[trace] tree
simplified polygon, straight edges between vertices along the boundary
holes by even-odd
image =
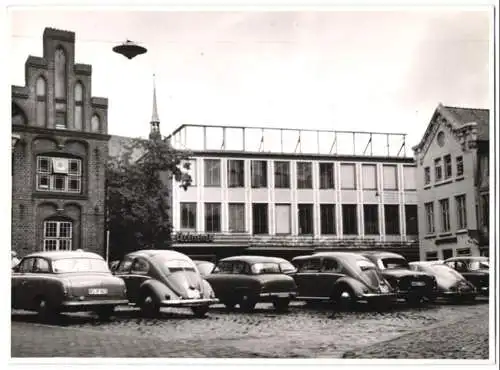
[[[155,140],[132,139],[117,158],[110,158],[107,165],[106,180],[108,222],[110,253],[111,260],[118,259],[128,252],[141,249],[165,249],[171,245],[170,195],[174,178],[185,191],[190,185],[192,180],[187,171],[189,167],[189,152],[173,149],[167,141]]]

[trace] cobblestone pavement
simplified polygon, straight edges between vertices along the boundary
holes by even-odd
[[[487,358],[488,344],[488,304],[484,302],[466,305],[435,305],[419,308],[398,307],[388,312],[371,312],[365,311],[332,313],[327,307],[307,307],[297,302],[292,305],[288,313],[275,313],[270,304],[259,304],[254,313],[231,312],[218,305],[212,308],[207,318],[201,319],[195,318],[188,309],[163,309],[161,317],[156,319],[142,319],[136,309],[121,309],[110,322],[101,322],[90,315],[63,315],[58,325],[38,325],[33,315],[17,311],[12,315],[11,350],[12,357],[155,357],[188,358],[204,357],[217,358],[340,358],[347,352],[346,357],[378,357],[381,352],[383,358],[410,358],[414,356],[438,358],[453,358],[460,349],[454,347],[453,337],[464,336],[469,339],[459,346],[468,346],[465,352],[473,358]],[[442,336],[441,329],[433,327],[459,321],[467,323],[470,319],[479,320],[482,325],[473,325],[473,330],[468,327],[452,324]],[[423,351],[401,351],[405,346],[415,346],[414,336],[428,342]],[[397,338],[396,342],[384,342],[383,347],[388,346],[385,353],[374,344]],[[435,351],[444,341],[448,344],[442,351]],[[427,334],[421,330],[429,328],[434,331]],[[398,347],[400,341],[407,343]],[[360,348],[366,348],[368,352],[363,352]]]

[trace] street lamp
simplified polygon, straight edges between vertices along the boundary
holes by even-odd
[[[16,145],[21,138],[22,137],[18,134],[12,134],[11,142],[12,148],[11,146],[12,151],[13,151]]]

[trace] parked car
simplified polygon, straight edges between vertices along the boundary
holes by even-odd
[[[306,256],[299,256],[294,259],[298,266],[298,271],[292,275],[298,287],[297,299],[308,302],[321,301],[331,301],[336,307],[350,308],[358,303],[389,305],[397,298],[393,289],[380,273],[374,264],[366,258],[358,254],[347,252],[320,252]]]
[[[48,319],[61,312],[94,311],[101,318],[109,318],[117,305],[127,304],[125,283],[112,275],[104,259],[95,253],[80,251],[48,251],[28,254],[12,270],[12,308],[37,311],[41,319]]]
[[[214,270],[215,266],[215,264],[209,261],[201,260],[193,260],[193,261],[198,269],[198,270],[202,276],[206,276],[210,274]]]
[[[414,271],[424,272],[432,275],[436,278],[437,286],[437,296],[445,299],[459,301],[472,301],[476,298],[477,291],[474,285],[465,279],[460,273],[446,265],[441,261],[420,261],[418,262],[409,262],[410,268]]]
[[[237,304],[243,311],[252,311],[257,303],[262,302],[272,302],[276,310],[283,311],[287,309],[290,301],[295,297],[297,288],[293,278],[284,273],[280,266],[280,262],[276,257],[253,256],[235,256],[222,259],[218,262],[217,266],[213,273],[207,276],[207,279],[213,287],[217,298],[228,308],[234,308]]]
[[[486,257],[480,257],[464,256],[462,257],[453,257],[445,260],[444,263],[458,272],[476,287],[479,295],[489,297],[489,259]]]
[[[190,307],[195,316],[202,317],[208,312],[210,305],[218,302],[210,285],[200,274],[195,264],[187,255],[171,250],[142,250],[127,254],[120,262],[114,273],[125,281],[127,288],[127,296],[130,303],[140,307],[143,314],[150,317],[157,316],[161,307]]]
[[[435,300],[437,293],[437,282],[434,276],[428,273],[411,270],[408,261],[402,256],[396,253],[379,251],[362,252],[362,254],[375,264],[384,277],[396,291],[398,298],[403,299],[409,304],[414,305],[426,302],[431,302]]]

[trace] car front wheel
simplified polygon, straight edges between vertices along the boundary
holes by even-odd
[[[115,308],[114,306],[107,306],[105,307],[100,307],[97,311],[96,309],[96,314],[97,314],[100,320],[106,320],[106,321],[110,319],[114,312]]]
[[[273,301],[273,305],[276,311],[283,312],[287,311],[289,306],[290,300],[291,299],[285,298],[281,298]]]
[[[37,311],[38,317],[40,321],[45,322],[53,321],[57,315],[58,313],[50,304],[46,298],[42,296],[37,299]]]
[[[253,311],[255,307],[257,302],[248,294],[247,293],[243,293],[240,299],[240,300],[239,304],[241,309],[246,312],[248,312]]]
[[[333,300],[335,305],[339,308],[343,310],[348,310],[353,308],[355,302],[355,298],[354,293],[350,287],[340,287],[334,295]]]
[[[152,292],[145,292],[142,297],[140,305],[141,311],[144,317],[155,317],[159,315],[160,310],[160,306],[156,298]]]
[[[193,307],[191,308],[193,313],[196,317],[202,318],[205,317],[209,309],[209,306],[207,305],[203,306],[199,306]]]

